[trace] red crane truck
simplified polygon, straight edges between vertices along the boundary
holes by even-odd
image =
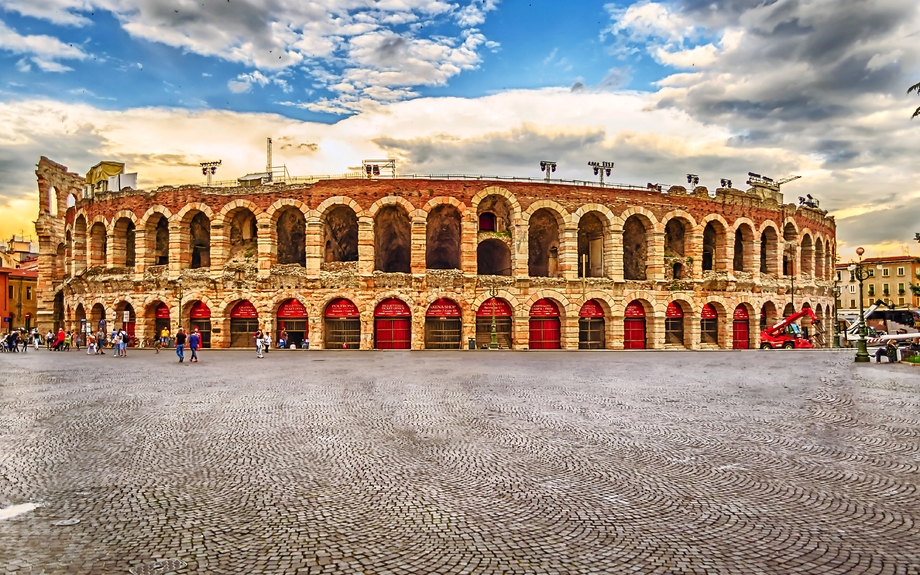
[[[814,338],[822,338],[821,325],[811,308],[807,307],[775,324],[761,332],[761,349],[772,349],[776,348],[791,349],[810,349],[814,347],[811,338],[807,338],[795,322],[804,317],[810,318],[815,333]]]

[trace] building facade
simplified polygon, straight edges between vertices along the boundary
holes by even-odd
[[[84,178],[43,157],[36,170],[41,205],[36,225],[40,247],[40,327],[124,326],[143,342],[165,327],[199,327],[211,347],[247,346],[259,326],[296,344],[306,338],[312,348],[361,348],[458,349],[491,345],[493,336],[501,348],[742,348],[758,346],[760,328],[806,305],[823,320],[830,317],[834,298],[835,221],[817,208],[784,204],[778,188],[695,190],[673,187],[662,192],[641,188],[535,182],[423,178],[379,179],[333,179],[252,187],[165,186],[149,191],[126,189],[83,196]]]
[[[27,330],[36,327],[38,300],[38,272],[21,269],[0,268],[0,288],[3,294],[3,306],[0,310],[0,317],[2,317],[2,329],[4,333],[17,329],[23,328]]]
[[[881,300],[894,307],[916,309],[920,308],[920,297],[913,295],[909,285],[918,283],[917,275],[920,271],[920,262],[915,256],[903,255],[866,258],[861,260],[866,264],[870,277],[863,282],[863,307],[870,307],[876,300]],[[854,313],[858,315],[859,303],[859,284],[847,269],[849,263],[836,265],[836,278],[840,291],[838,310],[842,313]]]

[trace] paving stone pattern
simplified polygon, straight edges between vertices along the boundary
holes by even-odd
[[[273,352],[260,361],[250,352],[204,352],[201,364],[178,364],[174,355],[131,351],[127,359],[41,351],[0,356],[0,508],[35,501],[40,508],[0,522],[0,572],[21,574],[164,572],[166,562],[180,574],[321,573],[413,574],[526,573],[756,574],[761,573],[920,574],[920,370],[906,365],[852,365],[852,352]],[[53,525],[65,519],[80,519],[75,525]]]

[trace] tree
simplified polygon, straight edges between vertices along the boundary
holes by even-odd
[[[908,95],[916,91],[919,96],[920,94],[920,82],[910,87],[907,92]],[[914,112],[911,117],[911,119],[916,118],[914,117],[920,116],[920,106]]]

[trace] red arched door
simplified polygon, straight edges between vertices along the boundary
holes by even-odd
[[[719,344],[718,333],[718,312],[712,304],[708,303],[703,306],[701,311],[700,330],[701,343],[706,344]]]
[[[247,300],[243,300],[235,305],[230,314],[230,347],[250,347],[255,345],[254,334],[259,328],[258,312],[252,303]]]
[[[379,303],[375,309],[375,349],[409,349],[411,344],[411,312],[406,304],[397,298],[389,298]]]
[[[501,349],[512,349],[512,308],[508,302],[500,298],[490,298],[481,304],[476,313],[476,346],[480,349],[487,349],[491,347],[493,318],[495,324],[496,346]]]
[[[277,328],[275,339],[276,344],[288,348],[293,344],[298,348],[302,347],[303,342],[308,339],[308,320],[307,311],[303,304],[296,299],[289,299],[282,303],[279,307],[277,314]]]
[[[192,330],[197,328],[201,334],[202,340],[201,344],[203,348],[211,348],[211,312],[209,308],[205,303],[198,301],[192,307],[189,315],[190,319],[189,323]]]
[[[646,349],[646,316],[644,307],[639,301],[632,301],[626,308],[624,314],[624,349]]]
[[[665,343],[675,345],[684,345],[684,317],[683,310],[680,305],[675,302],[670,302],[666,310],[665,319]]]
[[[750,345],[750,338],[749,315],[745,305],[738,305],[734,311],[733,316],[733,349],[749,349]]]
[[[604,310],[598,301],[593,299],[586,302],[582,307],[579,314],[579,349],[605,349],[605,315]]]
[[[534,304],[530,311],[529,338],[529,349],[560,349],[560,329],[559,310],[555,303],[546,299],[541,299]]]
[[[447,298],[440,298],[431,304],[426,312],[425,331],[425,349],[461,349],[461,310],[457,303]]]
[[[357,306],[348,299],[340,298],[334,300],[327,305],[324,314],[324,349],[360,349],[360,315]]]

